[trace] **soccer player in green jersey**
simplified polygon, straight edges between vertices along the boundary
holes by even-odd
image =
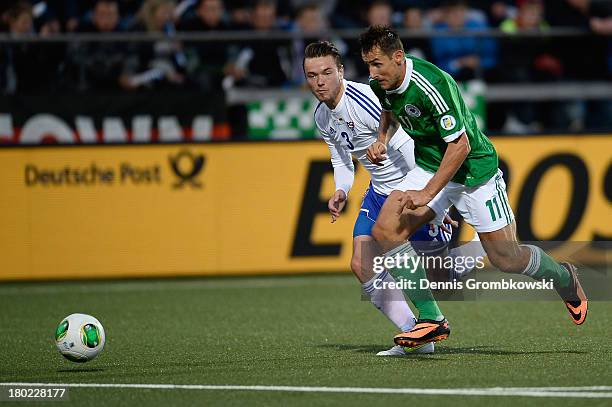
[[[362,58],[369,68],[370,86],[380,101],[382,108],[377,140],[368,149],[368,157],[374,164],[381,164],[386,158],[388,142],[400,125],[414,140],[417,167],[408,173],[399,191],[393,191],[384,204],[372,233],[388,257],[417,256],[407,239],[425,223],[439,221],[449,207],[454,205],[463,218],[475,228],[491,263],[503,272],[524,274],[536,279],[552,280],[556,289],[562,298],[575,324],[583,324],[587,313],[587,299],[578,280],[575,267],[567,263],[559,264],[537,246],[519,244],[516,237],[514,216],[507,199],[505,184],[498,166],[498,158],[494,146],[478,127],[472,113],[467,108],[456,83],[448,74],[429,62],[405,54],[401,40],[395,32],[387,27],[373,26],[360,36]],[[420,289],[419,281],[427,276],[418,262],[411,262],[412,266],[406,268],[396,267],[392,272],[397,278],[415,282],[405,293],[419,310],[419,320],[413,329],[395,336],[395,344],[412,347],[448,338],[450,328],[429,289]]]

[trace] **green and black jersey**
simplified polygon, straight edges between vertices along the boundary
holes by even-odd
[[[476,186],[488,181],[498,170],[498,159],[496,151],[491,142],[478,127],[474,116],[466,106],[456,83],[451,76],[431,63],[415,57],[406,56],[406,74],[400,88],[388,91],[383,90],[377,80],[370,80],[370,86],[378,98],[384,110],[392,111],[402,127],[415,140],[415,156],[417,165],[431,172],[437,172],[447,147],[447,143],[453,141],[465,132],[470,142],[471,150],[464,162],[451,181],[468,186]]]

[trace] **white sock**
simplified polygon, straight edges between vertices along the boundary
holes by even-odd
[[[394,323],[402,332],[406,332],[413,328],[416,322],[416,318],[408,305],[402,292],[400,289],[389,289],[375,288],[374,283],[378,280],[377,286],[382,287],[382,282],[390,283],[395,281],[393,277],[386,270],[381,273],[376,275],[370,280],[362,285],[365,292],[369,297],[372,304]]]
[[[537,246],[529,245],[520,245],[529,249],[531,253],[530,260],[522,274],[535,278],[535,273],[539,270],[540,266],[541,258],[541,254],[539,249]]]
[[[460,257],[473,259],[474,260],[479,257],[483,258],[486,257],[486,253],[480,241],[477,232],[472,240],[472,241],[449,250],[449,256],[455,258]],[[459,278],[468,274],[475,266],[475,261],[471,261],[467,264],[464,262],[454,262],[455,266],[454,275]],[[461,266],[457,266],[457,264],[461,264]]]

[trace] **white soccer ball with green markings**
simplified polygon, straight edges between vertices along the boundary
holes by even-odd
[[[55,331],[55,339],[57,348],[64,357],[74,362],[86,362],[92,360],[103,350],[105,343],[105,333],[102,325],[95,317],[85,314],[80,314],[76,313],[68,316],[60,322]]]

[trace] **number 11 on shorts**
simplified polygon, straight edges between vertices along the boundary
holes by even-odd
[[[497,200],[497,196],[494,196],[494,197],[486,201],[485,203],[489,210],[492,221],[496,221],[497,218],[501,218],[502,215]],[[496,215],[497,212],[497,217]]]

